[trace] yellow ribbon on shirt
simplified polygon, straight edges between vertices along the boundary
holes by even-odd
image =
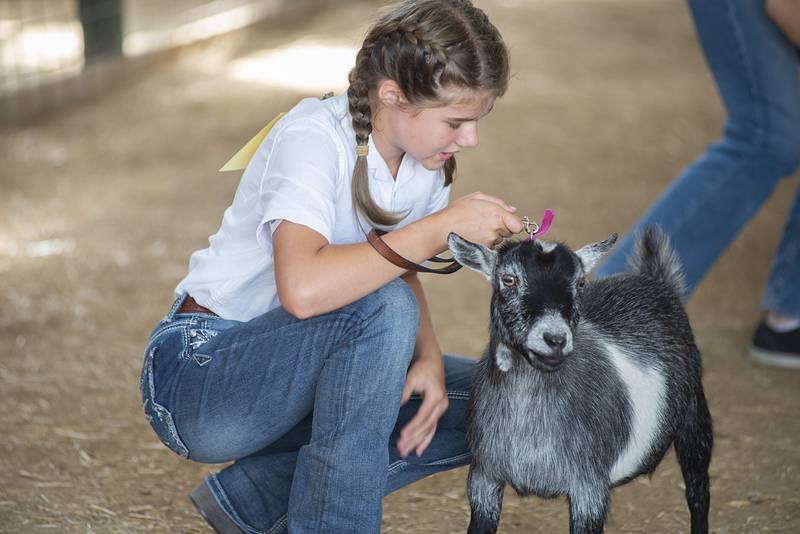
[[[244,170],[247,166],[260,145],[274,126],[282,117],[286,115],[286,112],[281,112],[264,127],[233,156],[218,172]]]

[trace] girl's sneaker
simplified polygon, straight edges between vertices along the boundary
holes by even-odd
[[[762,320],[755,332],[752,343],[749,349],[750,356],[757,362],[762,364],[779,367],[795,369],[800,369],[800,327],[786,332],[777,332],[772,329]]]

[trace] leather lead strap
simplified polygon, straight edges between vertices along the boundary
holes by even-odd
[[[429,268],[412,262],[401,256],[387,245],[379,236],[386,232],[379,231],[373,228],[367,236],[367,240],[375,250],[391,263],[401,268],[411,271],[438,274],[449,274],[457,271],[463,266],[454,259],[448,259],[435,256],[427,261],[450,264],[438,269]]]

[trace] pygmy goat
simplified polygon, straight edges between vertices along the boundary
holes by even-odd
[[[508,242],[495,251],[469,242],[452,232],[447,241],[458,262],[484,274],[492,284],[490,341],[476,369],[469,406],[468,439],[474,456],[468,474],[468,493],[471,509],[469,533],[492,533],[496,532],[506,482],[521,496],[536,495],[547,499],[566,494],[570,508],[570,533],[602,533],[607,513],[610,489],[654,470],[673,443],[684,478],[693,534],[707,532],[710,496],[708,471],[712,446],[712,425],[701,381],[701,360],[680,296],[683,291],[682,267],[663,232],[652,227],[640,235],[631,262],[631,272],[587,282],[586,275],[615,242],[616,235],[573,252],[564,245],[540,241]]]

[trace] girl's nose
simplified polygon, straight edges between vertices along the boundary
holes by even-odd
[[[478,144],[477,122],[464,122],[460,131],[460,135],[457,141],[458,145],[465,148],[469,148],[476,147]]]

